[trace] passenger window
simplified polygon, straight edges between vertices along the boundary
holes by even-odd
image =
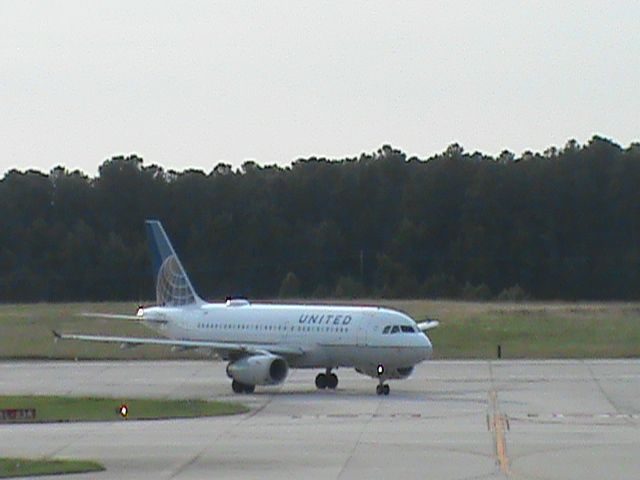
[[[398,333],[400,329],[399,328],[397,325],[395,326],[393,326],[391,330],[391,334]]]
[[[382,333],[384,334],[388,334],[391,328],[391,326],[385,326]]]
[[[407,333],[414,333],[414,330],[412,326],[401,325],[402,332]]]

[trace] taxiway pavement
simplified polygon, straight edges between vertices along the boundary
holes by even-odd
[[[391,382],[391,396],[375,396],[375,381],[349,370],[337,369],[340,382],[337,391],[317,391],[314,386],[315,371],[293,370],[284,385],[277,387],[258,387],[253,395],[233,395],[223,363],[210,361],[122,362],[0,362],[0,392],[4,394],[48,394],[113,396],[116,404],[131,397],[199,398],[242,401],[251,407],[250,414],[202,419],[89,423],[0,425],[0,456],[47,456],[95,459],[105,464],[107,471],[72,478],[120,479],[289,478],[393,478],[474,479],[513,478],[538,480],[567,479],[640,479],[640,360],[604,360],[600,361],[434,361],[421,364],[409,380]]]

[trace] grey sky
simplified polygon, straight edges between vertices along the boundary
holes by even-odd
[[[58,163],[94,175],[100,162],[113,155],[134,152],[168,169],[201,168],[207,171],[222,160],[236,166],[251,158],[262,164],[288,164],[297,158],[315,155],[342,157],[373,151],[385,143],[425,158],[457,141],[467,149],[495,154],[505,148],[518,152],[562,145],[571,137],[583,142],[596,133],[612,138],[624,146],[640,138],[640,2],[549,1],[337,2],[184,2],[0,1],[0,175],[10,168],[37,168],[47,172]]]

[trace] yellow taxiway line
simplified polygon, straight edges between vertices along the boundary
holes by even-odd
[[[489,394],[489,399],[492,410],[491,420],[491,426],[494,433],[495,451],[497,460],[501,471],[506,475],[510,475],[511,473],[508,456],[507,455],[505,429],[507,422],[506,416],[499,411],[496,391],[492,390]]]

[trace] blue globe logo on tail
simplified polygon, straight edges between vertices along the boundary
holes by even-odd
[[[161,266],[157,276],[156,291],[156,299],[159,305],[165,305],[180,306],[192,304],[196,301],[194,293],[192,290],[185,273],[182,269],[175,255],[166,258]]]
[[[204,303],[195,291],[176,253],[173,248],[161,223],[156,220],[147,220],[146,224],[156,289],[156,299],[157,305],[166,306],[181,306]]]

